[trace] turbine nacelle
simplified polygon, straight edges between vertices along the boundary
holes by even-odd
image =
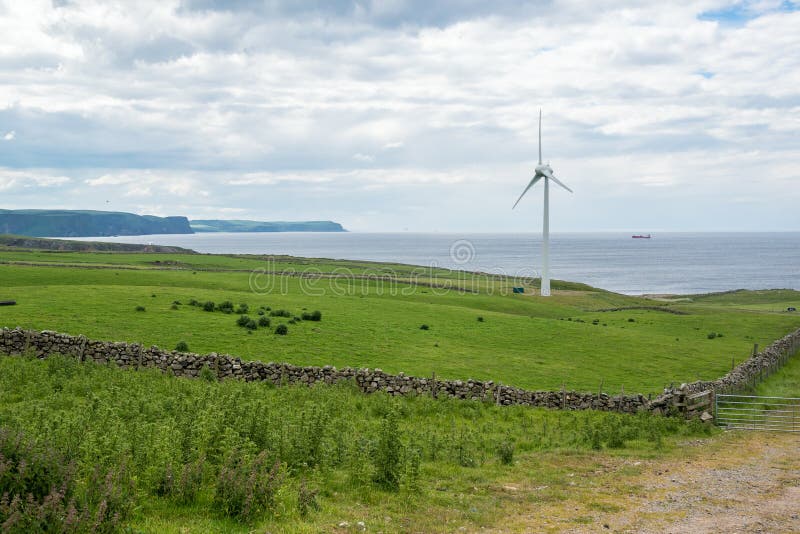
[[[553,174],[553,171],[549,164],[538,164],[535,169],[535,174],[537,175],[548,176]]]

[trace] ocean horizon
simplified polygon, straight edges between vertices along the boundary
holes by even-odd
[[[551,278],[585,283],[600,288],[626,294],[693,294],[746,289],[800,289],[800,232],[660,232],[647,239],[632,239],[632,234],[620,232],[575,233],[555,233],[551,235]],[[477,233],[349,232],[339,233],[291,232],[271,233],[208,233],[80,238],[84,240],[180,246],[202,253],[229,254],[274,254],[306,257],[386,262],[503,274],[511,276],[539,276],[541,235],[534,233]]]

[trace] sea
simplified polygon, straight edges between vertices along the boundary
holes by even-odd
[[[745,289],[800,289],[800,232],[750,233],[653,233],[650,239],[634,239],[630,233],[554,233],[550,241],[550,278],[580,282],[623,294],[693,294]],[[522,277],[539,276],[541,261],[541,235],[528,233],[332,233],[212,233],[84,238],[88,240],[180,246],[204,253],[243,254],[282,254],[307,257],[375,261],[503,274]]]

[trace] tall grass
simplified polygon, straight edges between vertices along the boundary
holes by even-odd
[[[136,491],[120,494],[128,506],[165,498],[178,507],[205,506],[220,516],[247,523],[270,517],[277,521],[312,514],[318,500],[334,499],[334,492],[357,495],[367,492],[419,492],[433,483],[425,467],[450,466],[455,469],[501,468],[520,455],[551,449],[589,450],[592,446],[645,449],[660,447],[662,436],[703,434],[709,429],[674,419],[593,412],[560,412],[422,397],[397,399],[384,394],[363,395],[351,385],[276,388],[264,383],[178,379],[155,371],[123,371],[56,356],[43,360],[15,357],[0,358],[0,422],[59,453],[59,463],[74,466],[74,479],[85,487],[109,488],[108,493],[130,481]],[[127,480],[111,478],[108,487],[103,476],[125,472]]]

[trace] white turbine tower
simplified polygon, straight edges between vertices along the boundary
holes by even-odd
[[[541,134],[541,111],[540,109],[539,120],[539,162],[535,169],[535,174],[512,208],[513,210],[523,197],[540,179],[544,178],[544,201],[543,224],[542,259],[541,292],[541,296],[550,296],[549,259],[549,183],[551,180],[571,193],[572,190],[556,178],[550,165],[542,163]]]

